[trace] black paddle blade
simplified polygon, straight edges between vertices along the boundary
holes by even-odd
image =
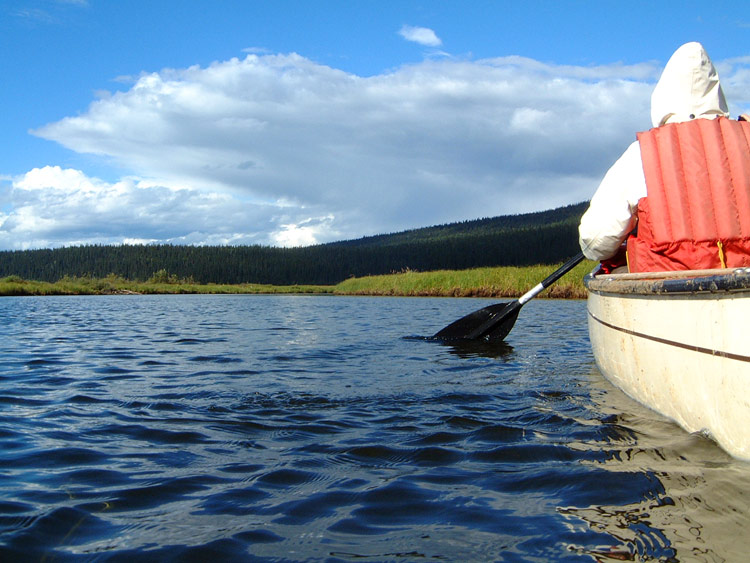
[[[503,341],[508,334],[512,329],[518,317],[522,305],[517,301],[509,304],[501,315],[497,315],[487,326],[482,328],[480,334],[476,337],[483,338],[486,342],[497,343]]]
[[[522,305],[517,301],[495,304],[473,312],[455,321],[435,334],[432,338],[438,340],[449,341],[472,340],[483,340],[491,342],[502,341],[510,331],[515,323]]]

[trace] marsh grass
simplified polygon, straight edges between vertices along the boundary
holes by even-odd
[[[335,294],[373,295],[436,296],[473,297],[518,297],[540,282],[562,264],[548,266],[479,268],[459,271],[446,271],[423,272],[408,271],[389,275],[352,278],[338,284],[334,289]],[[586,298],[586,292],[582,280],[584,275],[593,269],[593,262],[583,262],[539,296],[555,298]]]
[[[180,280],[160,272],[146,282],[131,281],[114,275],[103,278],[79,277],[65,277],[54,283],[25,280],[15,275],[0,279],[0,296],[150,294],[326,294],[349,295],[416,296],[485,297],[518,297],[533,287],[561,265],[548,266],[479,268],[457,271],[418,272],[409,270],[395,274],[348,279],[334,286],[306,285],[277,286],[261,284],[199,284],[190,279]],[[594,263],[585,261],[539,296],[555,298],[585,298],[586,292],[582,282],[583,276],[593,268]]]
[[[126,280],[116,276],[110,276],[106,278],[72,277],[65,277],[55,283],[24,280],[15,275],[0,279],[0,296],[92,295],[141,294],[253,294],[286,293],[300,294],[307,293],[332,293],[332,286],[297,285],[289,286],[275,286],[260,284],[200,284],[177,280],[168,282],[154,281],[141,282]]]

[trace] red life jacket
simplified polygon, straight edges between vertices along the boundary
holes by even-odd
[[[638,202],[638,235],[629,237],[627,245],[630,272],[662,271],[750,266],[750,123],[721,118],[701,119],[666,125],[638,134],[648,195]]]

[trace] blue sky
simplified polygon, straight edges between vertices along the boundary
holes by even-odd
[[[664,63],[682,42],[701,41],[718,67],[733,115],[750,111],[750,13],[743,2],[387,1],[225,1],[0,0],[0,250],[92,243],[163,242],[197,244],[311,244],[480,217],[545,209],[589,198],[607,167],[648,123],[649,95]]]

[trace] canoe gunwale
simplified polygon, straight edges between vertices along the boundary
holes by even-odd
[[[739,268],[731,270],[698,270],[674,272],[656,272],[629,274],[597,274],[593,272],[584,277],[584,283],[588,291],[599,294],[606,294],[639,295],[646,296],[690,294],[709,294],[750,291],[750,268]]]

